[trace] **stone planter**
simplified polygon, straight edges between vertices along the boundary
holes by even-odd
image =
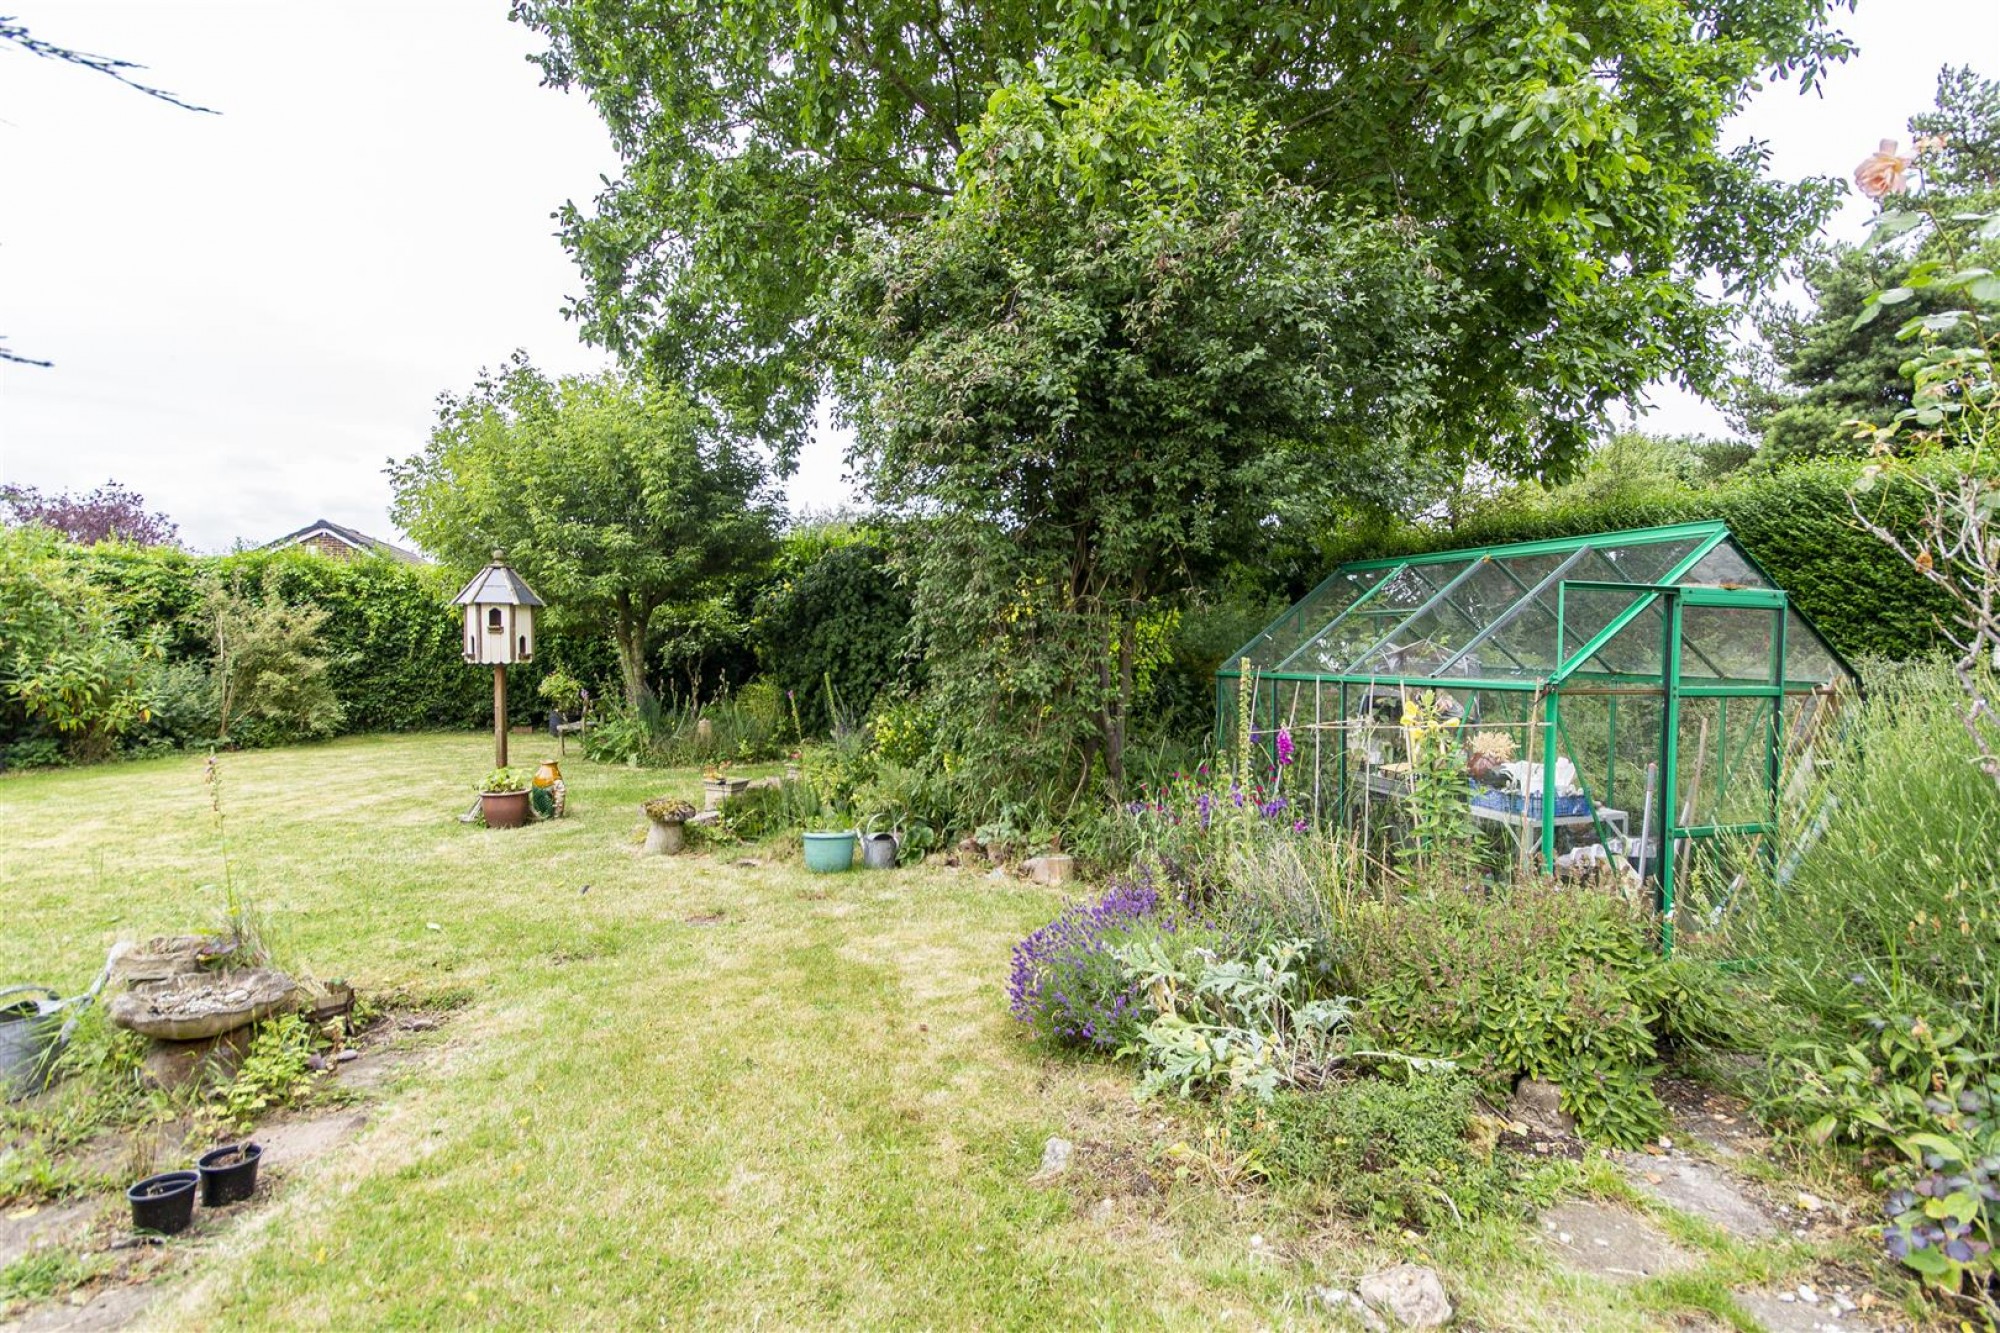
[[[695,815],[692,805],[683,801],[657,799],[640,804],[641,810],[648,820],[648,829],[643,851],[649,855],[675,855],[686,849],[685,823]]]
[[[745,791],[749,785],[749,779],[704,779],[703,785],[705,809],[712,810],[720,809],[727,800]]]

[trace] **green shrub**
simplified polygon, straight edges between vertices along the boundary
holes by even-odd
[[[1504,1098],[1520,1075],[1553,1081],[1563,1087],[1563,1104],[1586,1136],[1630,1147],[1658,1134],[1663,1112],[1651,1083],[1663,1053],[1675,1044],[1734,1045],[1743,1022],[1718,973],[1696,959],[1659,957],[1647,922],[1607,894],[1526,881],[1487,892],[1441,890],[1418,894],[1355,916],[1355,930],[1336,941],[1337,965],[1363,1000],[1359,1024],[1375,1043],[1409,1054],[1449,1058],[1479,1078],[1491,1097]]]
[[[1281,1088],[1323,1079],[1342,1056],[1353,1008],[1351,1000],[1315,996],[1310,942],[1296,939],[1247,950],[1214,940],[1206,950],[1142,935],[1113,950],[1129,981],[1135,982],[1153,1016],[1119,1053],[1138,1055],[1142,1068],[1140,1097],[1171,1089],[1184,1097],[1207,1092],[1247,1093],[1267,1100]]]
[[[746,841],[755,841],[806,827],[818,810],[818,803],[804,782],[784,781],[776,784],[751,788],[729,799],[724,805],[720,822],[737,838]]]
[[[888,831],[898,833],[905,853],[920,855],[941,847],[955,820],[953,793],[947,780],[942,776],[879,758],[869,775],[853,789],[849,803],[854,816],[870,832]]]
[[[777,689],[790,693],[808,733],[823,734],[835,724],[826,705],[824,684],[828,679],[844,704],[865,715],[879,695],[903,675],[909,650],[911,607],[879,545],[854,539],[832,544],[814,536],[806,537],[787,557],[777,580],[758,597],[753,624],[761,666]]]
[[[768,695],[752,685],[747,702],[740,694],[705,704],[645,702],[638,709],[614,711],[603,717],[584,737],[585,754],[594,761],[668,767],[768,760],[784,752],[783,734],[790,729],[789,721]]]
[[[278,744],[332,734],[341,728],[346,713],[332,686],[320,636],[329,614],[315,604],[290,604],[275,592],[276,580],[268,575],[261,599],[251,597],[240,582],[211,584],[206,591],[204,610],[212,626],[218,740]]]
[[[84,577],[69,543],[40,527],[0,528],[0,675],[0,737],[29,738],[38,733],[60,739],[69,757],[87,762],[108,757],[123,737],[141,727],[149,716],[155,665],[163,649],[156,635],[137,635],[109,597]]]
[[[1267,1103],[1242,1102],[1233,1109],[1232,1123],[1272,1181],[1303,1186],[1334,1208],[1378,1226],[1432,1228],[1472,1222],[1501,1210],[1509,1202],[1509,1176],[1490,1151],[1475,1144],[1470,1133],[1479,1091],[1473,1079],[1451,1072],[1413,1072],[1401,1079],[1366,1077],[1335,1082],[1318,1091],[1283,1091]]]

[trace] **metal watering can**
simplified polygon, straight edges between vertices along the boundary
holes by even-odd
[[[109,959],[89,989],[81,995],[65,1000],[52,988],[34,985],[17,985],[0,989],[0,1093],[7,1100],[17,1100],[43,1090],[52,1081],[56,1059],[67,1044],[81,1016],[94,1001],[109,976],[113,959]]]

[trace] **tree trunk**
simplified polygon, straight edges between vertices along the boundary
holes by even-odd
[[[646,667],[647,631],[650,618],[650,612],[633,607],[627,599],[620,597],[614,627],[614,634],[626,703],[629,708],[636,710],[653,696],[645,676]]]
[[[1112,725],[1107,734],[1107,769],[1113,788],[1114,798],[1123,801],[1126,778],[1124,759],[1134,688],[1136,637],[1137,631],[1136,616],[1129,614],[1121,618],[1119,633],[1118,676],[1110,707]]]

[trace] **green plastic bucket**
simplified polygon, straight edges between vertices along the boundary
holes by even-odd
[[[804,859],[807,870],[817,873],[832,873],[845,872],[852,867],[856,845],[856,834],[852,831],[839,832],[804,832]]]

